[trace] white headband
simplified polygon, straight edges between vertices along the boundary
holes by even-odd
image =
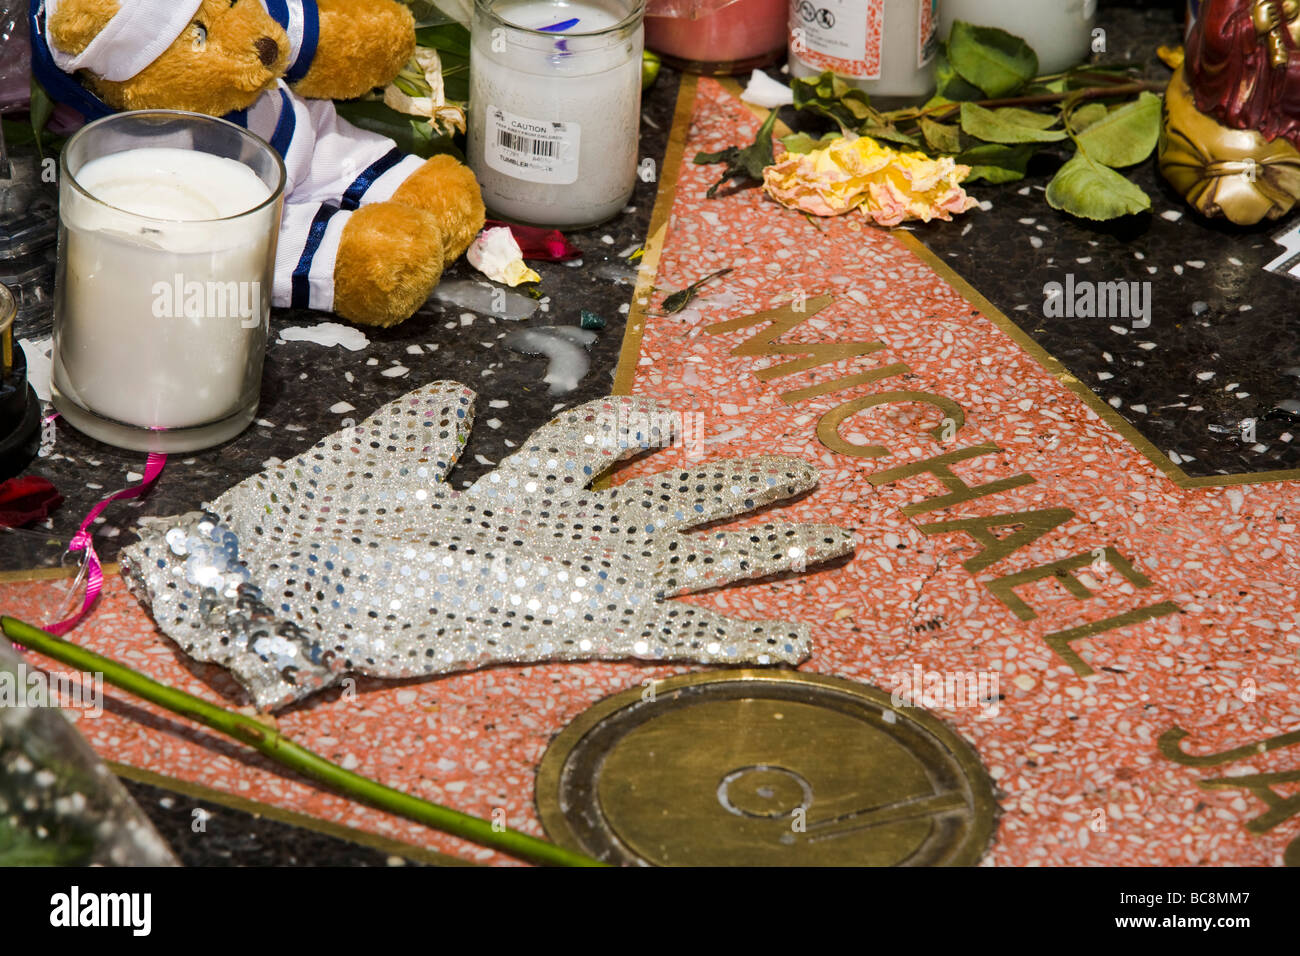
[[[192,21],[203,0],[119,0],[119,11],[83,51],[75,56],[62,52],[51,38],[49,24],[57,10],[60,0],[45,0],[46,14],[45,27],[46,39],[55,62],[62,71],[73,73],[84,68],[104,80],[116,82],[128,80],[142,71],[161,56],[182,34]]]

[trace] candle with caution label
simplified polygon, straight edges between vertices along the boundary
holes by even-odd
[[[850,85],[870,94],[874,105],[887,108],[923,102],[935,91],[934,60],[937,51],[939,0],[790,0],[790,73],[803,79],[830,70]]]
[[[468,159],[481,185],[485,203],[496,217],[529,224],[572,229],[595,225],[618,214],[630,199],[638,174],[638,157],[644,0],[476,0],[471,53],[471,100]]]

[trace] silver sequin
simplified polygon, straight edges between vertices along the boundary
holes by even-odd
[[[388,404],[360,425],[329,436],[311,450],[232,487],[202,512],[141,522],[140,540],[122,553],[123,574],[162,629],[192,657],[228,668],[263,709],[278,708],[353,674],[396,678],[442,674],[500,663],[634,658],[712,663],[796,663],[808,657],[808,628],[787,622],[739,620],[666,598],[803,567],[851,552],[851,533],[833,526],[769,524],[690,536],[681,532],[731,518],[807,491],[816,485],[816,471],[802,460],[772,456],[726,460],[635,479],[600,492],[588,486],[618,460],[672,441],[670,409],[635,397],[608,397],[563,413],[469,489],[457,493],[444,482],[470,434],[475,393],[458,383],[437,381]]]

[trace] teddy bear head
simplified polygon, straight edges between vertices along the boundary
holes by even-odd
[[[79,71],[105,103],[119,110],[176,109],[221,116],[251,106],[263,92],[274,87],[287,68],[290,46],[288,35],[257,0],[47,0],[47,36],[60,67],[70,72]]]

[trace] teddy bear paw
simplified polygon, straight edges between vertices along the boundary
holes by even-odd
[[[448,264],[463,254],[482,229],[485,221],[485,210],[478,184],[472,170],[449,155],[438,155],[429,159],[403,183],[392,197],[392,201],[427,211],[436,217],[443,235],[445,260]]]
[[[334,272],[334,312],[358,324],[387,327],[398,324],[413,315],[425,302],[442,275],[444,260],[444,239],[437,218],[430,212],[394,202],[383,202],[363,206],[353,213],[342,234]]]

